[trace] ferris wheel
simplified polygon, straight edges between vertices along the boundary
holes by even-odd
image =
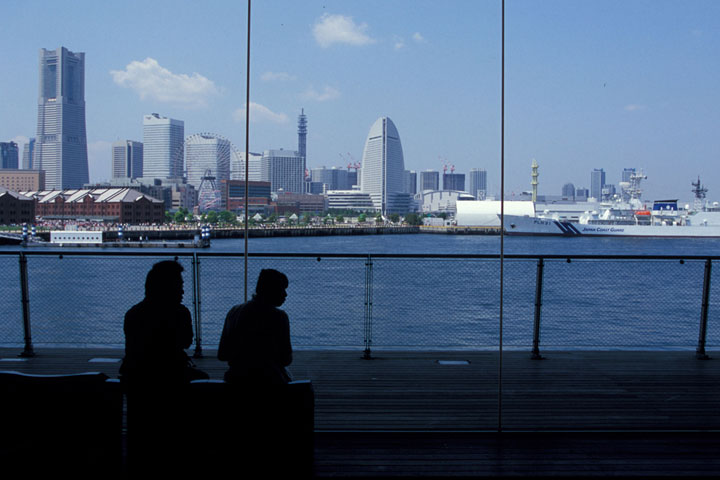
[[[239,155],[234,145],[226,138],[221,135],[210,133],[197,133],[187,137],[184,143],[185,163],[185,176],[187,183],[192,185],[198,190],[198,206],[200,211],[219,210],[223,208],[220,186],[222,181],[231,179],[232,164]]]

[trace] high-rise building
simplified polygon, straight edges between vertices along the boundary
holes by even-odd
[[[457,173],[443,173],[443,190],[448,191],[465,191],[465,175]]]
[[[563,198],[568,198],[566,199],[575,201],[576,190],[573,184],[571,183],[566,183],[562,188],[561,194]]]
[[[305,162],[303,157],[299,155],[299,152],[280,149],[281,150],[267,150],[263,152],[262,163],[262,181],[271,181],[271,186],[272,192],[303,193],[304,189],[305,167]]]
[[[0,142],[0,168],[5,169],[18,169],[18,153],[19,151],[17,143],[12,141],[8,142]]]
[[[486,170],[474,168],[470,170],[468,177],[468,192],[478,200],[485,200],[487,193],[487,174]]]
[[[616,193],[616,188],[614,184],[605,184],[602,189],[601,200],[605,201],[611,199]]]
[[[53,189],[80,188],[89,181],[85,113],[84,80],[85,54],[81,52],[74,53],[63,47],[53,50],[41,49],[39,61],[39,88],[37,133],[35,147],[35,158],[38,168],[46,171],[46,187]]]
[[[133,179],[143,177],[143,143],[130,140],[116,141],[112,145],[112,161],[111,166],[113,179],[123,179],[121,178]]]
[[[383,214],[409,212],[411,196],[404,192],[405,188],[404,179],[404,162],[401,141],[396,127],[389,117],[380,117],[371,127],[366,140],[362,160],[361,183],[361,191],[370,194],[375,208]]]
[[[621,181],[624,182],[630,182],[633,175],[637,173],[635,168],[624,168],[621,175]]]
[[[417,172],[409,170],[405,170],[404,174],[405,178],[405,187],[404,192],[413,195],[417,194]]]
[[[360,174],[360,169],[358,166],[357,168],[353,167],[348,167],[348,184],[351,189],[356,186],[359,188]]]
[[[25,143],[23,148],[22,165],[22,169],[29,170],[37,170],[38,168],[34,160],[35,144],[35,138],[30,138],[28,142]]]
[[[187,183],[192,185],[199,190],[202,179],[206,174],[208,169],[215,178],[215,181],[218,186],[225,180],[230,180],[230,174],[231,152],[232,149],[230,141],[226,139],[215,135],[207,134],[197,134],[189,136],[185,144],[187,176]]]
[[[600,200],[602,197],[602,190],[606,182],[605,179],[605,173],[603,169],[595,169],[591,172],[590,187],[590,196],[595,198],[596,200]]]
[[[149,179],[155,178],[164,180],[169,179],[177,180],[183,177],[184,151],[184,121],[163,117],[156,113],[143,116],[143,177]]]
[[[240,152],[234,149],[231,150],[230,169],[230,180],[245,180],[245,152]],[[249,181],[261,181],[262,177],[262,154],[249,152]],[[266,179],[265,181],[270,181]]]
[[[348,179],[348,171],[341,167],[337,167],[327,168],[323,166],[311,169],[311,182],[315,183],[316,182],[326,185],[325,190],[347,190],[351,188]]]
[[[621,182],[620,184],[621,194],[624,201],[629,201],[631,197],[631,192],[630,194],[629,189],[633,183],[632,177],[637,173],[635,168],[624,168],[621,175]]]
[[[439,172],[432,170],[427,170],[420,172],[420,181],[421,191],[430,190],[436,191],[440,189],[439,186]]]

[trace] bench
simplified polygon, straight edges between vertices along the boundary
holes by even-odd
[[[299,381],[271,389],[261,389],[214,380],[194,380],[186,388],[170,391],[155,389],[146,395],[140,392],[128,393],[120,381],[95,372],[66,375],[33,375],[10,371],[0,371],[0,406],[3,416],[0,443],[0,464],[6,472],[23,471],[34,474],[40,471],[55,474],[60,472],[97,473],[105,477],[119,475],[127,468],[131,475],[138,473],[241,472],[262,478],[279,474],[286,478],[311,478],[313,469],[314,445],[314,393],[311,381]],[[123,393],[127,394],[127,448],[123,449]]]
[[[12,371],[0,371],[0,410],[3,416],[0,440],[0,464],[5,472],[24,471],[32,475],[42,471],[57,474],[61,472],[120,472],[122,468],[122,419],[123,397],[119,381],[110,379],[104,373],[94,372],[65,375],[33,375]]]
[[[199,448],[194,453],[203,458],[203,463],[216,466],[219,471],[235,471],[249,474],[251,478],[311,478],[313,470],[314,446],[314,393],[312,383],[308,380],[291,382],[285,386],[271,388],[249,387],[243,384],[237,385],[215,380],[198,380],[191,382],[189,391],[190,403],[194,409],[188,426],[193,445]]]

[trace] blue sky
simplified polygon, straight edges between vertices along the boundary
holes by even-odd
[[[617,183],[624,167],[642,168],[647,176],[644,198],[674,197],[691,201],[690,182],[700,176],[709,189],[708,198],[720,200],[720,134],[720,104],[717,84],[720,72],[720,2],[710,0],[506,0],[506,192],[529,190],[532,158],[540,164],[540,193],[559,194],[564,182],[588,188],[591,169],[604,167],[609,183]],[[296,119],[302,107],[308,117],[308,166],[345,166],[352,157],[359,163],[368,129],[379,116],[389,116],[400,130],[407,170],[442,169],[445,163],[461,173],[473,168],[486,168],[491,194],[500,191],[501,0],[400,0],[328,1],[255,0],[252,13],[250,149],[296,148]],[[4,67],[0,79],[0,139],[21,141],[36,134],[38,49],[63,47],[86,53],[86,108],[91,181],[110,177],[110,143],[118,139],[142,140],[142,115],[153,112],[185,121],[185,135],[209,131],[229,138],[240,151],[245,147],[246,3],[241,1],[74,1],[4,0],[0,39],[0,54]]]

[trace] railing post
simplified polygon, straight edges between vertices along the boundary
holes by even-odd
[[[365,307],[364,330],[364,344],[365,346],[363,358],[366,359],[371,359],[372,329],[372,307],[373,301],[372,297],[373,281],[373,263],[371,257],[368,255],[365,265]]]
[[[535,304],[534,319],[533,340],[532,359],[537,360],[543,359],[539,350],[540,328],[542,297],[543,271],[544,267],[544,261],[542,257],[538,259],[537,265],[536,282]]]
[[[202,358],[201,321],[201,307],[200,284],[200,262],[196,253],[194,251],[192,261],[193,291],[193,303],[195,326],[195,350],[193,354],[193,358]]]
[[[28,280],[27,259],[24,253],[21,252],[19,258],[20,274],[21,296],[24,333],[24,342],[25,344],[23,352],[18,356],[22,357],[32,357],[35,355],[32,343],[31,336],[30,310]]]
[[[705,351],[709,302],[710,286],[712,262],[708,258],[705,263],[701,313],[700,328],[698,344],[696,351],[696,358],[705,360],[710,358]]]

